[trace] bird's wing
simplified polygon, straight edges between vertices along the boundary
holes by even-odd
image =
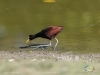
[[[46,34],[45,32],[46,36],[47,36],[52,38],[56,36],[59,32],[62,32],[60,31],[64,28],[63,27],[57,26],[51,26],[46,28]]]

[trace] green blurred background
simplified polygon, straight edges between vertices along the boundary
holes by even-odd
[[[100,52],[100,12],[100,0],[56,0],[56,2],[49,3],[45,2],[42,1],[44,0],[0,0],[0,50],[6,50],[8,51],[13,50],[18,50],[20,46],[22,46],[26,45],[25,42],[29,34],[33,34],[38,32],[44,28],[48,26],[64,26],[64,28],[63,30],[57,37],[59,41],[58,47],[58,51],[73,51],[77,53],[77,52],[79,53]],[[47,43],[50,41],[43,39],[36,39],[32,42],[37,43]],[[54,44],[55,43],[55,39],[51,42]]]

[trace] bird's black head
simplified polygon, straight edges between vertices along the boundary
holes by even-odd
[[[28,40],[25,42],[27,43],[31,40],[35,39],[35,35],[29,35]]]
[[[27,39],[32,40],[35,38],[35,35],[29,35],[29,38]]]

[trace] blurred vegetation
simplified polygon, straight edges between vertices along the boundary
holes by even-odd
[[[91,65],[90,64],[88,64],[85,62],[80,61],[76,62],[69,61],[65,62],[67,61],[58,62],[47,60],[44,62],[30,61],[28,58],[27,60],[15,61],[14,62],[2,61],[0,63],[1,68],[0,69],[0,75],[35,75],[33,74],[38,75],[52,75],[50,74],[59,75],[66,75],[66,74],[70,75],[74,74],[75,75],[81,75],[79,74],[84,75],[99,75],[100,73],[99,68],[100,70],[99,63],[95,62],[91,63],[92,66],[93,65],[95,69],[94,71],[89,73],[85,71],[84,67],[87,65]]]

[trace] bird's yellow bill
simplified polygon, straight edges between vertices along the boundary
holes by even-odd
[[[26,42],[27,44],[29,42],[29,38]]]

